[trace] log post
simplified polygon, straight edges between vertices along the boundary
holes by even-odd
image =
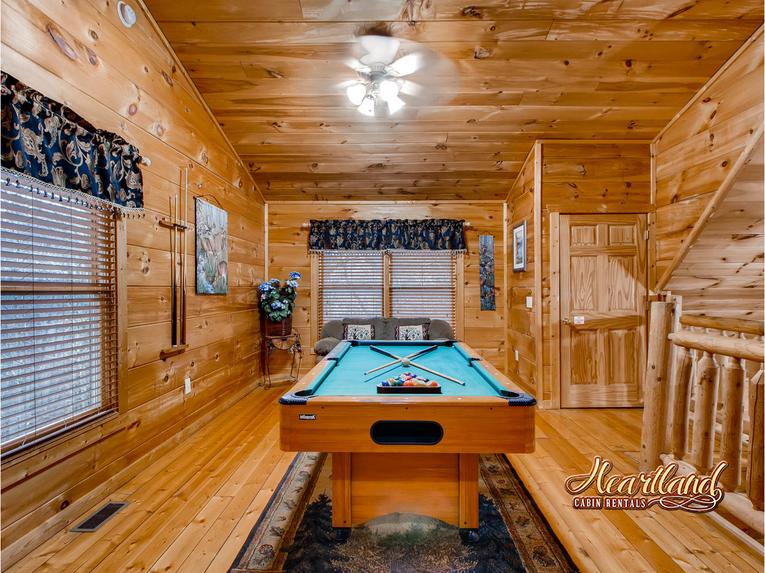
[[[718,382],[718,365],[713,356],[708,351],[704,351],[696,364],[696,368],[694,384],[694,408],[692,442],[692,455],[693,463],[700,472],[705,473],[710,470],[713,464],[717,394]]]
[[[747,492],[754,508],[758,510],[763,510],[763,498],[765,485],[763,479],[763,434],[764,430],[763,421],[763,400],[765,396],[763,392],[763,374],[760,370],[750,381],[752,388],[750,396],[750,429],[748,470],[747,479]]]
[[[648,359],[643,386],[644,404],[641,445],[641,470],[647,471],[660,465],[660,454],[664,453],[667,417],[668,376],[670,343],[667,338],[671,331],[674,302],[652,302],[649,326]]]
[[[674,459],[684,459],[687,451],[687,440],[690,407],[692,364],[692,357],[690,351],[684,347],[674,346],[675,358],[671,384],[673,391],[673,400],[671,406],[671,447]]]
[[[743,429],[744,372],[741,359],[726,356],[723,358],[720,378],[721,390],[720,398],[722,411],[722,427],[720,447],[720,458],[729,464],[724,471],[721,477],[721,483],[726,491],[733,492],[738,488],[741,482],[740,477]]]

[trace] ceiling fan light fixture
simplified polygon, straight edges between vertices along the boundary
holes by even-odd
[[[361,83],[356,83],[346,88],[346,94],[350,102],[356,106],[360,106],[363,102],[367,93],[367,86]]]
[[[379,88],[379,92],[380,96],[384,101],[389,102],[394,99],[398,99],[399,85],[394,81],[389,79],[385,79],[380,83]]]
[[[394,114],[406,105],[404,101],[396,95],[392,98],[386,100],[388,107],[390,115]]]
[[[371,96],[365,96],[360,104],[357,108],[358,111],[364,115],[371,117],[375,116],[375,99]]]

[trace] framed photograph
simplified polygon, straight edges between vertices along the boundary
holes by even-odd
[[[525,220],[512,227],[512,243],[513,265],[513,272],[522,272],[526,270],[526,222]]]
[[[220,208],[200,198],[196,198],[195,211],[196,249],[196,294],[227,294],[228,290],[227,229],[227,212]]]

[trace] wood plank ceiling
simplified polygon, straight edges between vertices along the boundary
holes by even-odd
[[[651,139],[736,49],[763,23],[763,0],[485,0],[475,7],[461,0],[146,0],[147,5],[268,200],[395,199],[503,199],[536,138]],[[432,88],[433,97],[415,106],[408,105],[391,117],[365,118],[349,102],[340,83],[357,77],[345,64],[357,37],[373,25],[384,25],[392,35],[424,44],[453,61],[457,77],[441,78],[445,89]]]

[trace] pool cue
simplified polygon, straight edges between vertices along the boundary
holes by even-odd
[[[465,386],[465,382],[439,372],[420,365],[413,362],[410,362],[411,365],[415,367],[435,375],[439,376],[443,378],[461,385]]]
[[[431,351],[438,347],[434,345],[427,348],[390,362],[377,367],[370,370],[364,373],[365,376],[369,374],[401,362],[406,361]],[[375,347],[376,350],[380,350],[378,349]],[[391,356],[396,356],[394,355],[391,354]]]

